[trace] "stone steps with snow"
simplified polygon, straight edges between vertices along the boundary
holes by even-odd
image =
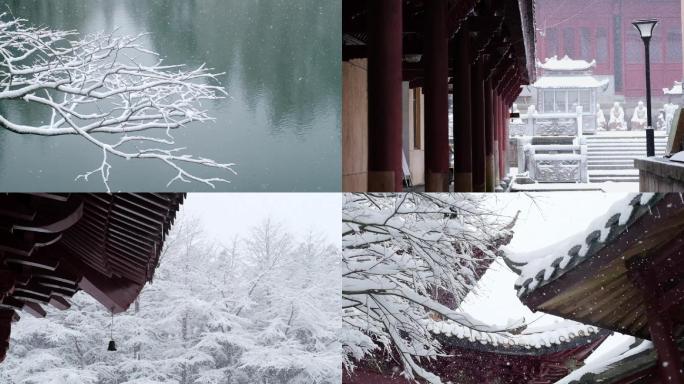
[[[590,144],[592,149],[596,149],[609,150],[624,148],[639,149],[647,147],[644,141],[644,143],[616,143],[596,144],[592,143]],[[667,143],[659,143],[655,143],[656,148],[660,147],[665,148]]]
[[[634,158],[646,157],[646,140],[644,132],[604,132],[591,136],[586,136],[587,146],[587,158],[589,181],[593,183],[611,182],[638,182],[638,171],[634,167]],[[656,132],[655,141],[656,155],[664,154],[667,143],[667,137],[661,132]]]
[[[592,164],[588,164],[588,170],[591,171],[599,171],[604,170],[608,171],[613,170],[623,170],[630,166],[629,162],[626,164],[602,164],[598,165]]]

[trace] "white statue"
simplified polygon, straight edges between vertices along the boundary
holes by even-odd
[[[615,102],[613,106],[610,111],[610,118],[608,124],[608,130],[626,130],[626,123],[624,117],[624,111],[619,102]]]
[[[536,115],[537,111],[536,112],[536,108],[534,104],[533,104],[528,107],[528,113],[527,111],[528,116],[531,116]]]
[[[647,125],[647,110],[642,101],[639,101],[637,106],[634,111],[631,121],[631,130],[644,130]]]
[[[664,109],[660,109],[658,112],[658,116],[657,116],[655,129],[658,130],[665,130],[666,128],[666,114]]]
[[[664,129],[669,133],[670,130],[673,122],[675,113],[679,108],[678,104],[673,104],[669,102],[665,104],[663,108],[665,113],[665,122]]]
[[[520,111],[516,102],[512,106],[511,113],[517,113],[518,115],[518,117],[516,118],[512,118],[511,120],[511,124],[523,124],[523,122],[520,116]]]
[[[597,104],[597,108],[596,121],[597,130],[602,131],[606,129],[607,123],[604,112],[601,108],[600,104]]]

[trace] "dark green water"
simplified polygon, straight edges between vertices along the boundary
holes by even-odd
[[[223,162],[236,162],[237,177],[217,171],[197,170],[199,175],[226,176],[232,183],[219,185],[217,190],[233,191],[340,191],[340,25],[341,1],[329,0],[76,0],[0,0],[1,12],[10,9],[15,16],[55,29],[74,29],[84,33],[118,30],[119,34],[151,33],[144,43],[162,56],[167,64],[206,65],[226,74],[220,80],[231,96],[205,105],[217,122],[189,126],[175,134],[178,144],[188,148],[187,152]],[[97,176],[86,182],[73,180],[77,175],[100,165],[101,151],[77,136],[50,138],[16,134],[0,129],[0,191],[102,191],[105,187]],[[209,187],[197,183],[165,185],[176,173],[156,162],[114,160],[109,184],[113,191],[211,191]],[[0,102],[0,113],[26,121],[46,119],[38,111],[22,103]]]

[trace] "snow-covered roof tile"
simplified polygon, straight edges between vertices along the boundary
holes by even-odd
[[[465,339],[471,343],[477,343],[503,349],[528,349],[540,349],[577,341],[581,338],[593,337],[606,332],[597,327],[583,324],[574,321],[566,320],[540,327],[529,327],[520,332],[483,330],[477,330],[449,320],[443,321],[429,319],[426,325],[427,329],[437,335],[443,335],[448,338]]]
[[[644,193],[635,195],[630,195],[614,204],[605,213],[594,220],[585,230],[552,245],[538,250],[523,252],[515,252],[506,247],[503,248],[507,264],[520,275],[514,286],[520,297],[558,278],[579,264],[590,258],[605,246],[606,242],[626,230],[630,224],[647,211],[661,199],[662,195],[651,193]]]
[[[572,75],[570,76],[544,76],[539,78],[532,86],[539,89],[560,88],[558,89],[577,88],[603,88],[608,84],[608,80],[599,80],[590,75]]]
[[[590,62],[583,60],[575,60],[565,55],[561,60],[556,56],[551,57],[546,59],[544,63],[538,60],[537,60],[536,64],[538,68],[546,70],[555,71],[585,71],[590,69],[596,66],[596,62],[594,59]]]

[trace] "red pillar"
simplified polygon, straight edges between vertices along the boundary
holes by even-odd
[[[403,190],[402,153],[402,0],[369,1],[368,74],[368,188],[370,192],[391,192]]]
[[[484,110],[485,132],[485,188],[486,192],[494,192],[495,184],[495,177],[494,173],[495,169],[494,160],[494,123],[495,125],[493,98],[492,86],[490,80],[485,80],[484,85]]]
[[[507,113],[507,109],[505,104],[501,96],[497,94],[498,105],[499,111],[499,154],[499,160],[500,178],[504,179],[503,178],[507,176],[506,164],[507,162],[506,153],[505,149],[508,142],[508,135],[506,131]]]
[[[483,61],[479,58],[473,66],[472,87],[472,117],[473,173],[473,192],[486,192],[486,174],[485,170],[486,166],[485,135],[486,128],[485,125],[485,104],[483,66]]]
[[[471,66],[470,39],[468,30],[464,24],[454,39],[453,60],[454,64],[453,71],[453,125],[454,149],[454,192],[473,192],[472,167],[473,163],[472,154],[472,141],[471,96]]]
[[[500,101],[493,83],[493,87],[492,91],[493,99],[494,121],[494,136],[495,170],[495,179],[497,186],[502,177],[501,174],[501,158],[502,154],[500,150],[501,146],[501,122],[501,114]]]
[[[424,71],[425,81],[424,85],[425,103],[425,166],[426,192],[447,192],[449,185],[448,101],[448,39],[446,29],[446,1],[427,1],[426,6],[424,54]]]

